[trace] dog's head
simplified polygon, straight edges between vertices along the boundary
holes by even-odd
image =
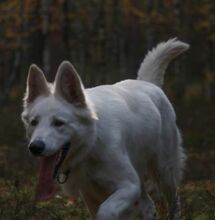
[[[59,67],[53,84],[48,83],[42,71],[35,65],[30,65],[27,81],[26,93],[24,99],[24,110],[22,114],[22,119],[24,123],[29,141],[29,149],[32,154],[39,156],[50,156],[58,152],[66,144],[71,143],[71,148],[76,148],[78,147],[88,140],[92,142],[93,133],[95,128],[94,124],[96,116],[90,103],[86,95],[80,78],[71,63],[64,61]]]
[[[95,126],[96,114],[91,103],[88,99],[80,78],[71,63],[64,61],[58,68],[54,83],[51,84],[47,82],[43,72],[35,65],[30,65],[27,81],[26,93],[24,99],[24,109],[22,115],[22,119],[24,123],[29,141],[29,149],[32,154],[36,156],[40,156],[40,176],[37,188],[37,199],[42,200],[50,198],[54,192],[53,176],[54,176],[58,167],[63,156],[62,149],[66,147],[70,146],[66,159],[70,161],[70,156],[73,164],[78,163],[90,150],[95,140]]]

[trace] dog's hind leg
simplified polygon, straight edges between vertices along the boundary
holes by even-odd
[[[175,186],[171,185],[165,185],[167,186],[163,187],[163,191],[167,200],[168,204],[169,211],[169,215],[171,220],[180,220],[181,214],[181,210],[179,196],[177,194],[177,190]]]
[[[172,198],[170,208],[170,219],[173,220],[179,220],[181,216],[181,212],[180,199],[178,195],[177,194],[176,192],[176,196],[175,194],[174,198]]]
[[[169,150],[167,151],[163,151],[164,153],[160,159],[159,162],[158,166],[159,180],[158,184],[160,188],[160,189],[164,194],[167,200],[168,204],[170,219],[173,220],[180,220],[181,215],[181,211],[179,197],[177,194],[177,188],[180,182],[182,176],[184,165],[184,164],[186,157],[183,151],[182,146],[182,142],[180,134],[177,128],[175,130],[175,134],[172,133],[172,137],[167,135],[171,134],[171,131],[166,132],[164,137],[171,145],[165,148]],[[165,152],[169,152],[166,155]],[[169,143],[165,143],[165,145],[167,144]],[[171,130],[174,131],[174,129]]]
[[[174,174],[175,173],[173,169],[169,168],[171,169],[167,169],[165,175],[163,172],[163,177],[159,184],[160,189],[164,194],[165,198],[167,199],[169,211],[169,215],[171,220],[180,220],[181,212],[179,197],[177,194],[177,182],[176,178]]]

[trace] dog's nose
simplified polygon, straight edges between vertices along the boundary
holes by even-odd
[[[44,142],[39,140],[34,140],[36,141],[31,142],[29,146],[29,149],[32,154],[36,156],[40,156],[42,152],[43,152],[45,148],[45,144]]]

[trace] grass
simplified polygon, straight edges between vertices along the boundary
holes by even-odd
[[[1,219],[8,220],[40,220],[44,219],[49,220],[67,220],[71,219],[78,220],[88,220],[89,216],[85,207],[81,199],[77,199],[75,202],[68,198],[63,197],[59,195],[47,202],[41,202],[36,204],[34,201],[34,178],[27,182],[15,182],[3,179],[0,179],[0,187],[1,191],[0,198],[0,213]],[[188,181],[179,191],[181,197],[183,220],[215,220],[215,182],[209,180],[207,181]],[[163,220],[168,219],[166,203],[162,198],[156,199],[156,203],[158,214],[158,219]]]

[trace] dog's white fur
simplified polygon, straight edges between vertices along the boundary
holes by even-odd
[[[164,73],[169,62],[178,55],[188,49],[188,45],[175,39],[173,39],[159,45],[147,54],[138,72],[138,80],[127,80],[111,85],[104,85],[88,89],[84,89],[82,82],[74,68],[69,62],[65,61],[59,67],[54,84],[48,84],[41,70],[34,65],[30,67],[27,84],[26,94],[24,100],[24,109],[22,116],[30,142],[36,139],[43,140],[47,146],[42,156],[48,156],[57,152],[66,140],[70,140],[71,148],[66,159],[60,169],[62,173],[67,170],[71,171],[67,182],[62,187],[67,193],[72,194],[79,192],[83,198],[90,212],[93,219],[102,220],[113,220],[124,219],[132,209],[136,209],[143,218],[149,220],[155,219],[155,207],[145,187],[145,180],[150,179],[154,181],[165,195],[169,204],[171,219],[179,219],[180,209],[176,189],[181,178],[185,156],[181,144],[181,138],[176,123],[176,117],[172,106],[166,96],[160,88],[163,83]],[[65,123],[61,127],[55,127],[52,122],[57,118]],[[38,125],[31,125],[31,121],[36,118]]]

